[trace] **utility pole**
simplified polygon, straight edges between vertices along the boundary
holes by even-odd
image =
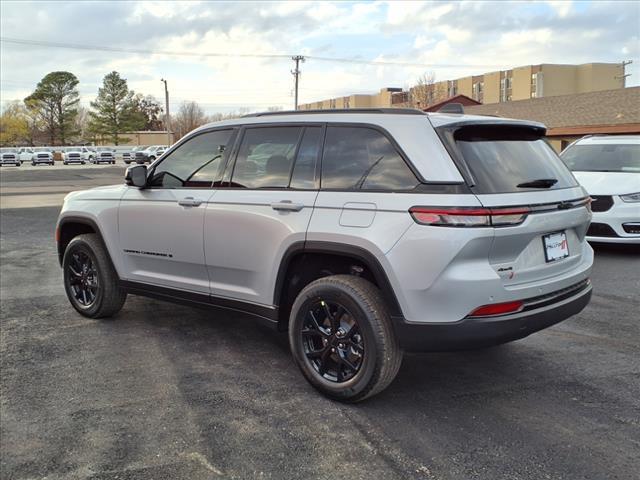
[[[292,56],[292,60],[295,61],[295,69],[290,72],[294,75],[295,83],[295,90],[294,97],[295,95],[294,106],[295,110],[298,110],[298,90],[300,70],[299,69],[299,63],[305,61],[305,57],[300,55]]]
[[[165,127],[167,131],[167,146],[171,146],[172,142],[171,133],[170,117],[169,106],[169,94],[167,84],[167,80],[163,78],[160,80],[164,83],[165,93]]]
[[[623,88],[626,88],[626,78],[630,76],[631,76],[631,74],[627,74],[626,71],[626,66],[634,62],[630,59],[629,61],[625,61],[621,62],[622,71],[622,75],[621,76],[617,76],[614,78],[618,79],[622,79],[623,83]]]

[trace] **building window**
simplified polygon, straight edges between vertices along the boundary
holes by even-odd
[[[457,91],[457,86],[454,81],[450,81],[448,85],[448,96],[451,97],[456,96],[458,92]]]
[[[330,107],[331,109],[335,109],[336,107],[336,99],[334,98],[335,99],[330,99]]]
[[[500,82],[500,101],[503,102],[510,101],[511,99],[512,81],[512,77],[503,77]]]
[[[542,72],[538,72],[531,75],[531,98],[539,98],[543,96],[543,77]]]
[[[344,108],[346,109],[350,108],[350,98],[348,97],[344,97]]]
[[[474,99],[478,101],[482,102],[483,98],[483,92],[484,82],[477,82],[472,85],[472,94]]]

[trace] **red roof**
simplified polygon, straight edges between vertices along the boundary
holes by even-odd
[[[431,105],[423,109],[423,111],[428,112],[435,112],[444,106],[450,103],[458,103],[464,105],[462,106],[482,105],[482,103],[462,94],[459,94],[452,97],[446,99],[437,103]]]

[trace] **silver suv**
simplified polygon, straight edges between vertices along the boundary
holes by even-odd
[[[425,114],[419,111],[381,109],[257,114],[201,127],[183,138],[154,164],[129,167],[125,184],[68,194],[60,215],[56,235],[66,292],[73,307],[88,318],[107,317],[119,312],[128,293],[245,312],[288,334],[293,358],[308,381],[327,396],[344,401],[358,401],[382,391],[395,378],[404,351],[439,351],[485,347],[515,340],[559,322],[583,310],[591,296],[590,274],[594,253],[584,239],[591,217],[588,196],[544,139],[545,127],[539,123],[457,114]]]

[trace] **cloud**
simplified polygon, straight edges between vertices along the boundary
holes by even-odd
[[[454,64],[458,67],[385,67],[309,60],[302,65],[300,100],[306,102],[347,94],[374,92],[385,86],[410,86],[424,71],[434,71],[437,79],[443,80],[521,65],[541,63],[576,63],[633,59],[629,84],[640,83],[640,52],[637,26],[640,21],[640,5],[635,2],[601,2],[572,4],[568,2],[310,2],[103,2],[3,2],[1,24],[2,36],[47,41],[166,51],[241,53],[290,55],[299,53],[314,56],[389,60],[430,64]],[[288,59],[268,59],[149,55],[15,45],[3,42],[0,61],[1,75],[0,102],[25,97],[48,71],[65,69],[78,75],[84,105],[94,98],[105,73],[117,69],[134,90],[164,98],[160,77],[169,78],[172,110],[183,100],[197,100],[209,112],[241,108],[262,109],[272,105],[292,107],[292,62]]]

